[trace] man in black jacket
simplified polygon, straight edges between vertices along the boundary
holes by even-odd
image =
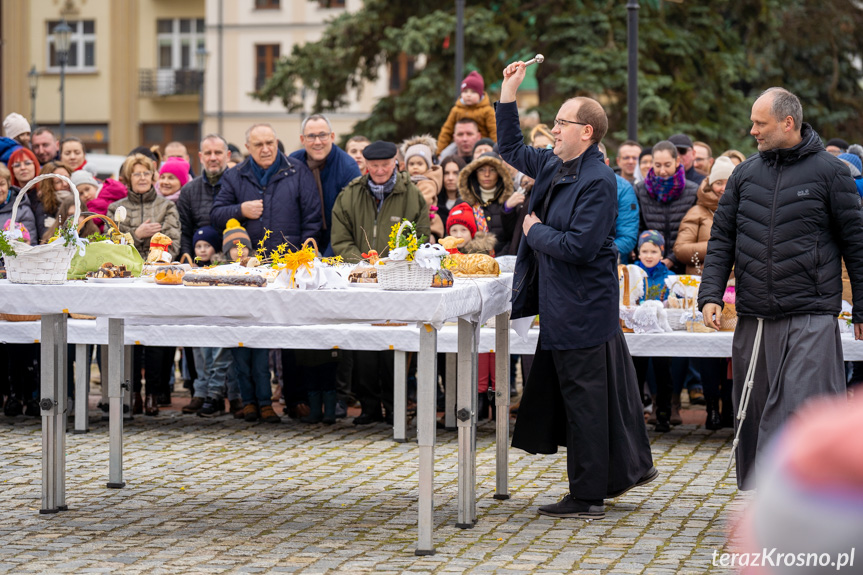
[[[538,508],[541,515],[598,519],[604,517],[604,499],[617,497],[633,487],[652,481],[659,474],[653,466],[634,366],[619,324],[619,292],[614,239],[617,210],[617,182],[597,146],[608,129],[608,119],[600,103],[588,98],[573,98],[562,105],[554,121],[554,150],[526,147],[519,123],[515,93],[525,76],[525,63],[517,62],[506,67],[496,114],[499,151],[506,162],[536,180],[523,226],[524,240],[520,243],[513,282],[512,318],[532,318],[539,313],[541,327],[538,348],[520,406],[512,445],[531,453],[556,453],[558,445],[566,445],[569,492],[560,502]]]
[[[752,133],[760,152],[735,168],[715,213],[698,300],[707,326],[718,329],[726,283],[734,266],[738,322],[732,348],[735,410],[739,405],[750,361],[755,361],[754,383],[736,450],[738,487],[743,490],[756,488],[755,468],[773,434],[808,398],[821,395],[844,397],[845,389],[842,346],[836,317],[841,311],[843,257],[848,270],[853,291],[853,319],[856,340],[863,338],[863,219],[861,199],[845,165],[826,151],[817,133],[802,120],[802,107],[797,96],[780,87],[764,91],[751,108]],[[761,337],[758,356],[752,359],[753,343]]]
[[[226,169],[229,157],[227,143],[221,136],[214,134],[208,134],[202,141],[198,155],[203,168],[202,175],[190,181],[182,188],[177,204],[181,225],[181,255],[185,253],[194,259],[195,253],[193,239],[194,233],[200,228],[210,224],[210,213],[213,201],[221,188],[221,179]]]

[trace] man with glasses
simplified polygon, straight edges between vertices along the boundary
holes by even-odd
[[[608,129],[607,114],[596,100],[581,97],[567,100],[558,111],[553,127],[554,150],[526,147],[519,123],[516,93],[525,76],[525,62],[516,62],[506,67],[496,114],[499,151],[505,161],[536,180],[523,226],[524,240],[520,243],[513,282],[512,317],[532,320],[538,313],[541,327],[537,350],[521,402],[512,445],[531,453],[556,453],[559,445],[566,445],[569,492],[560,502],[540,507],[538,513],[549,516],[600,519],[604,517],[604,499],[617,497],[630,489],[653,480],[659,475],[653,465],[634,366],[619,324],[617,252],[614,242],[617,207],[617,183],[598,146]]]
[[[677,149],[679,157],[679,161],[684,167],[686,180],[699,185],[706,176],[698,172],[694,167],[695,159],[694,144],[690,137],[685,134],[680,133],[672,136],[668,139]]]
[[[332,255],[330,244],[330,236],[332,224],[332,211],[336,198],[345,186],[361,174],[357,162],[335,144],[336,136],[328,119],[323,114],[315,114],[308,117],[302,122],[300,140],[303,148],[292,153],[290,157],[306,164],[312,172],[322,207],[323,231],[319,248],[326,255]]]

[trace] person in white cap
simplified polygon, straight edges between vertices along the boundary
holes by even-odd
[[[3,129],[6,137],[13,139],[25,147],[30,148],[31,128],[29,122],[20,114],[12,112],[3,120]]]

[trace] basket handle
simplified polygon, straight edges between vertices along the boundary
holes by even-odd
[[[118,234],[122,234],[119,229],[116,223],[105,215],[95,213],[88,216],[81,221],[78,226],[78,232],[80,233],[87,222],[91,220],[96,218],[101,219],[109,224]]]
[[[305,248],[310,242],[314,248],[316,258],[321,256],[320,250],[319,252],[318,246],[315,239],[312,237],[308,237],[303,243],[301,247]]]
[[[57,178],[66,182],[70,187],[73,193],[75,210],[74,215],[74,221],[78,221],[81,213],[80,204],[80,197],[77,188],[70,178],[57,174],[44,174],[36,177],[29,181],[19,192],[14,202],[10,221],[9,228],[12,229],[16,226],[17,211],[20,203],[28,190],[33,187],[36,183],[49,178]]]
[[[184,261],[188,260],[188,263],[193,267],[198,267],[195,263],[191,256],[187,253],[184,253],[180,259],[180,263],[184,263]]]

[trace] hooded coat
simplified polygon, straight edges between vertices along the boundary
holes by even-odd
[[[423,197],[406,172],[397,172],[394,188],[378,207],[374,198],[368,187],[369,173],[352,181],[337,198],[333,211],[332,247],[336,256],[341,256],[347,261],[354,262],[361,260],[361,254],[374,249],[383,257],[388,251],[388,240],[392,226],[404,219],[415,222],[417,237],[429,236],[429,209]]]
[[[112,203],[108,208],[107,216],[116,222],[115,211],[121,206],[126,207],[127,215],[123,222],[116,223],[121,233],[130,233],[133,237],[135,246],[142,258],[146,259],[149,248],[150,237],[138,238],[134,232],[147,218],[154,223],[158,223],[162,225],[161,233],[170,237],[173,242],[168,251],[173,258],[179,254],[181,237],[179,215],[175,204],[159,194],[153,187],[143,195],[136,192],[130,192],[127,197]]]
[[[841,310],[843,257],[848,270],[853,292],[852,322],[863,323],[863,210],[860,196],[845,164],[825,150],[820,138],[808,123],[804,123],[801,131],[802,141],[792,148],[763,151],[736,167],[729,180],[714,217],[698,299],[699,310],[709,302],[721,306],[727,279],[734,265],[736,284],[736,310],[738,315],[774,319],[803,314],[827,314],[837,316]]]
[[[437,138],[437,144],[436,155],[440,156],[445,148],[453,141],[454,128],[458,121],[466,118],[474,120],[478,125],[480,134],[484,137],[497,141],[497,132],[495,114],[487,93],[484,93],[479,103],[471,106],[463,104],[460,97],[452,108]]]
[[[88,202],[86,207],[88,211],[104,215],[107,215],[108,207],[114,202],[124,198],[128,196],[128,190],[125,185],[114,179],[109,178],[104,181],[96,198]],[[93,220],[101,231],[104,229],[105,222],[100,219]]]
[[[235,167],[226,171],[221,179],[221,188],[213,203],[210,215],[211,223],[215,228],[224,230],[229,219],[236,218],[248,233],[253,246],[257,247],[267,229],[273,232],[264,247],[270,252],[286,241],[297,248],[309,237],[319,240],[322,228],[321,203],[314,177],[306,165],[294,159],[290,159],[280,153],[275,161],[280,162],[279,167],[266,186],[261,187],[251,165],[254,160],[251,156]],[[264,212],[258,219],[249,219],[242,215],[241,206],[243,202],[263,199]]]
[[[676,259],[686,265],[686,273],[700,275],[707,252],[707,248],[714,217],[720,198],[707,183],[706,178],[698,188],[696,205],[689,209],[681,222],[676,240],[673,249]],[[696,255],[700,263],[697,269],[694,261]]]
[[[501,159],[488,155],[483,155],[466,166],[459,174],[458,186],[460,198],[472,207],[479,205],[483,208],[489,231],[496,236],[495,256],[509,255],[509,250],[515,230],[521,206],[515,208],[509,211],[505,210],[505,203],[512,195],[514,191],[514,186],[511,175]],[[498,173],[499,177],[496,195],[487,203],[482,201],[476,170],[489,164],[494,167]]]

